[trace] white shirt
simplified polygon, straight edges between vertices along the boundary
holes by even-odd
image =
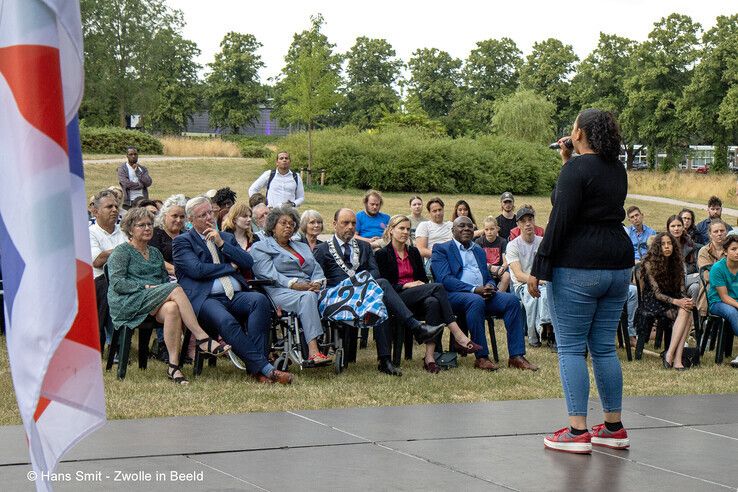
[[[416,239],[419,238],[424,237],[428,239],[427,247],[430,249],[437,243],[447,242],[453,238],[452,229],[453,222],[447,221],[440,224],[427,220],[419,224],[415,232]]]
[[[304,189],[302,181],[299,175],[290,170],[284,176],[277,171],[270,185],[266,196],[267,202],[270,207],[277,207],[289,201],[294,203],[295,207],[299,207],[304,201]],[[272,170],[264,172],[248,189],[249,198],[267,185]],[[295,175],[297,178],[297,184],[295,181]]]
[[[116,225],[112,234],[108,233],[97,224],[89,225],[89,231],[92,262],[103,252],[114,248],[118,245],[127,242],[127,238],[118,225]],[[94,278],[104,274],[103,268],[99,268],[93,267]]]
[[[127,163],[128,176],[130,181],[135,183],[139,183],[139,178],[135,171],[131,165]],[[143,196],[143,189],[129,189],[129,197],[131,202],[137,198]]]
[[[541,243],[543,238],[535,235],[532,243],[527,243],[522,236],[518,236],[513,240],[508,243],[505,254],[508,264],[518,261],[521,269],[525,274],[530,274],[534,261],[537,250]],[[509,269],[514,288],[516,288],[523,283],[518,281],[512,268]]]

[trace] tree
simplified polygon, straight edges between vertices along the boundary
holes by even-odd
[[[434,48],[430,49],[425,48],[416,50],[409,62],[409,67],[411,74],[411,78],[409,82],[409,95],[416,97],[422,108],[432,118],[442,119],[448,115],[454,102],[458,97],[459,93],[461,60],[452,57],[449,53]]]
[[[160,123],[164,129],[173,130],[183,127],[192,111],[199,66],[193,60],[200,53],[195,44],[182,38],[181,32],[184,25],[182,13],[167,6],[164,0],[80,0],[83,26],[85,66],[85,96],[80,112],[81,117],[92,124],[125,126],[126,116],[132,113],[141,113],[148,127]]]
[[[600,33],[598,45],[577,67],[577,72],[571,83],[571,101],[572,109],[577,112],[589,107],[611,111],[616,114],[621,114],[627,105],[628,99],[625,87],[625,81],[628,75],[628,68],[632,54],[637,45],[635,41],[615,35]],[[633,160],[640,147],[635,146],[635,131],[621,121],[621,131],[623,136],[627,159],[627,168],[632,168]]]
[[[259,115],[259,104],[265,101],[265,93],[259,79],[259,69],[265,65],[256,51],[263,45],[251,34],[228,32],[220,43],[220,50],[215,56],[214,62],[209,64],[211,71],[208,75],[205,93],[209,104],[209,116],[212,123],[219,127],[230,127],[234,133],[238,133],[241,126],[255,123]]]
[[[738,14],[729,17],[719,16],[716,21],[716,25],[703,35],[703,48],[699,64],[695,68],[692,78],[677,106],[679,117],[691,131],[700,136],[700,142],[715,144],[715,150],[712,171],[721,172],[727,171],[727,147],[738,131]]]
[[[328,42],[327,38],[320,30],[323,24],[323,18],[321,13],[311,17],[311,29],[294,35],[292,43],[285,58],[286,65],[283,71],[283,77],[277,83],[275,90],[276,111],[279,118],[289,123],[303,124],[307,127],[308,137],[308,185],[313,161],[312,132],[320,119],[335,111],[341,101],[341,95],[337,92],[341,81],[339,73],[341,57],[333,52],[335,45]]]
[[[468,90],[477,100],[487,100],[492,101],[512,93],[517,89],[519,73],[520,68],[523,64],[522,53],[512,39],[504,37],[500,39],[490,39],[478,42],[466,61],[463,71],[463,79]]]
[[[396,112],[399,107],[400,98],[393,86],[397,83],[403,63],[400,59],[396,58],[396,52],[385,39],[372,39],[365,37],[359,37],[347,55],[348,62],[347,66],[346,97],[342,108],[347,122],[362,128],[374,127],[385,115]]]
[[[512,139],[521,140],[541,144],[549,144],[554,137],[554,129],[553,120],[556,109],[555,104],[536,92],[528,90],[521,90],[498,101],[495,105],[495,114],[492,121],[493,127],[496,134],[506,136]]]
[[[572,74],[579,59],[575,53],[571,45],[565,45],[557,39],[551,38],[544,41],[534,43],[532,52],[527,56],[526,61],[520,71],[520,88],[532,90],[544,96],[556,106],[557,127],[562,128],[570,124],[573,117],[570,107],[569,92],[570,86],[569,79]]]

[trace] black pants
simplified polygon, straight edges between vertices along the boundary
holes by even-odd
[[[424,319],[426,323],[432,325],[449,324],[455,320],[446,292],[442,285],[438,283],[430,283],[402,290],[399,294],[400,298],[409,309],[418,317]]]
[[[94,279],[97,306],[97,310],[101,352],[104,351],[105,344],[107,336],[107,329],[110,320],[109,307],[107,295],[108,287],[108,282],[105,275],[100,275]]]

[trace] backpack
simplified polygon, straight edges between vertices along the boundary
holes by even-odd
[[[277,170],[276,169],[272,169],[269,176],[268,181],[266,185],[265,200],[267,206],[268,204],[268,194],[271,183],[275,177],[276,175]],[[290,171],[292,172],[294,181],[295,181],[296,187],[298,186],[298,176],[294,171]]]

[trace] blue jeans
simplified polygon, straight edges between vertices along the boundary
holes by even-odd
[[[548,285],[549,308],[557,339],[560,375],[569,416],[586,416],[589,396],[589,377],[587,365],[584,355],[587,346],[591,355],[594,374],[604,412],[620,412],[622,407],[622,375],[620,363],[616,353],[615,342],[616,331],[627,295],[631,270],[595,270],[564,268],[554,268],[553,279]]]
[[[729,322],[734,333],[734,334],[738,335],[738,309],[732,306],[722,302],[718,302],[710,305],[709,309],[710,313],[721,317]]]

